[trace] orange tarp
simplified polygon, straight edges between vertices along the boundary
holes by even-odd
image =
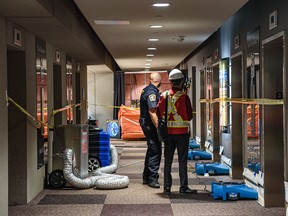
[[[139,124],[140,110],[138,109],[133,108],[124,106],[122,105],[118,113],[118,119],[120,123],[122,136],[120,137],[123,139],[134,139],[145,138],[145,137],[141,128]]]

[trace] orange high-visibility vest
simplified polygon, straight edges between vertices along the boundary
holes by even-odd
[[[188,133],[189,127],[189,120],[191,120],[188,113],[187,114],[186,99],[187,95],[181,91],[177,91],[172,97],[170,94],[164,99],[163,97],[163,101],[158,108],[160,109],[163,116],[164,118],[165,110],[165,106],[162,106],[165,104],[165,100],[169,100],[167,102],[167,122],[168,134],[184,134]],[[189,106],[191,106],[190,103]]]

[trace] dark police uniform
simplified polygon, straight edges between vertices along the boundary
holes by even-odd
[[[158,181],[159,176],[158,172],[160,164],[162,150],[161,143],[158,138],[157,129],[154,125],[150,117],[149,109],[154,108],[156,109],[160,96],[158,88],[152,84],[150,84],[143,89],[141,94],[140,101],[140,117],[139,121],[147,141],[147,150],[145,160],[143,175],[143,183],[152,184]]]

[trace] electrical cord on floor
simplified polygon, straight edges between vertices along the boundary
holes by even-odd
[[[197,180],[198,178],[198,183],[201,184],[205,185],[204,186],[204,191],[208,192],[210,195],[210,192],[207,188],[207,184],[206,186],[205,182],[201,181],[201,177],[200,179],[196,173],[195,169],[192,165],[188,163],[187,166],[188,166],[188,170],[192,172],[194,175],[195,173]]]
[[[195,173],[195,169],[191,164],[187,163],[187,164],[188,171],[192,171],[190,172]]]
[[[140,160],[142,161],[138,161],[131,163],[125,164],[117,167],[119,168],[117,169],[129,166],[142,162],[144,162],[144,160]]]
[[[196,173],[196,177],[198,180],[199,184],[203,184],[204,185],[204,189],[203,190],[209,193],[211,192],[207,189],[207,184],[206,186],[205,182],[201,181],[197,174]]]

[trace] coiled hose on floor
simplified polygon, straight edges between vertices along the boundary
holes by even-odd
[[[81,177],[76,176],[73,170],[73,150],[66,148],[64,151],[64,167],[63,172],[65,180],[70,184],[78,188],[84,189],[88,188],[95,187],[99,189],[118,189],[128,187],[129,183],[129,179],[128,176],[124,176],[112,174],[117,170],[118,164],[118,155],[116,147],[110,144],[111,165],[97,169],[94,173],[92,173],[93,176],[88,177],[84,179],[80,178]]]

